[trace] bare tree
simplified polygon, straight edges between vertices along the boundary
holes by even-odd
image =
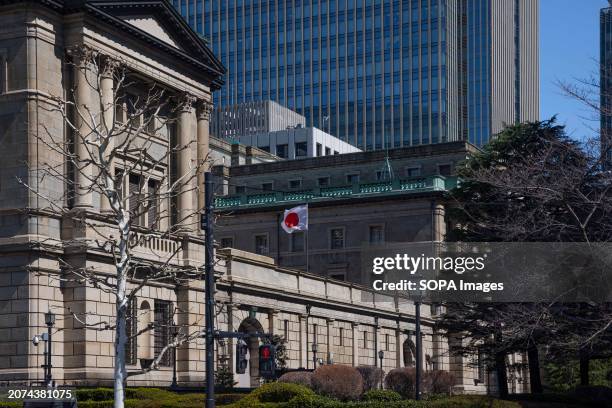
[[[126,347],[131,338],[160,328],[158,323],[128,334],[127,326],[135,316],[128,316],[129,305],[145,285],[157,282],[170,283],[179,286],[203,275],[197,264],[186,266],[182,259],[182,234],[198,230],[198,209],[195,205],[199,174],[208,164],[208,158],[202,156],[196,147],[195,135],[185,131],[172,132],[182,124],[176,118],[193,107],[195,97],[170,91],[153,80],[134,75],[125,63],[105,57],[86,47],[72,49],[66,65],[74,71],[74,87],[62,96],[53,96],[54,105],[47,109],[52,115],[60,116],[67,130],[66,135],[43,123],[44,131],[37,139],[38,143],[61,160],[37,163],[37,182],[19,179],[20,183],[40,199],[42,209],[59,214],[68,222],[85,229],[87,233],[78,238],[56,242],[49,240],[37,243],[43,247],[83,247],[95,250],[112,260],[112,273],[106,273],[76,262],[68,255],[60,256],[61,279],[91,286],[114,296],[115,310],[114,321],[96,321],[86,314],[67,311],[74,319],[92,330],[110,330],[114,332],[114,377],[115,407],[124,407],[124,387],[128,377],[158,369],[163,358],[168,351],[201,337],[200,322],[179,325],[169,321],[175,334],[147,367],[131,372],[126,371]],[[40,186],[46,181],[65,186],[61,197],[53,196]],[[161,250],[154,240],[167,240],[178,244]],[[94,196],[100,198],[98,215],[90,216]]]

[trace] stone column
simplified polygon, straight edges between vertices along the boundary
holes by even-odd
[[[333,324],[335,320],[331,318],[327,318],[329,319],[326,319],[327,333],[327,349],[328,349],[326,358],[327,362],[327,364],[331,364],[332,354],[334,352],[333,345],[333,341],[334,337],[332,332],[333,328]]]
[[[210,115],[214,106],[209,101],[199,100],[197,107],[197,158],[198,172],[197,176],[198,192],[198,210],[203,210],[205,203],[204,172],[210,170],[209,145],[209,133]]]
[[[402,357],[403,347],[402,334],[401,330],[398,326],[395,331],[396,337],[396,365],[395,363],[396,368],[398,368],[402,367],[402,362],[403,364]]]
[[[194,199],[193,190],[194,170],[192,161],[194,156],[193,152],[196,148],[194,141],[193,127],[194,123],[194,108],[195,96],[188,94],[184,94],[180,101],[179,111],[177,125],[177,152],[176,156],[177,162],[177,173],[175,179],[180,179],[178,190],[177,204],[178,224],[182,226],[184,231],[194,231],[197,227],[195,218]]]
[[[306,324],[308,317],[307,313],[299,315],[300,335],[299,340],[300,344],[299,348],[300,356],[300,367],[307,368],[308,361],[307,357],[308,343],[306,333]]]
[[[102,112],[101,131],[107,138],[107,145],[105,158],[108,159],[115,145],[114,135],[112,133],[115,119],[114,82],[114,72],[118,65],[117,61],[110,58],[105,58],[102,68],[100,85],[101,91]],[[104,213],[108,213],[112,211],[108,198],[103,194],[101,194],[100,201],[100,211]],[[111,177],[115,178],[115,168],[114,163],[110,162],[108,169]]]
[[[73,60],[74,82],[73,86],[74,92],[73,96],[75,104],[74,122],[76,128],[73,134],[74,152],[76,156],[77,160],[76,166],[79,168],[74,170],[75,184],[75,191],[74,206],[78,208],[92,208],[92,194],[90,188],[93,175],[91,164],[86,164],[91,158],[88,147],[86,143],[90,140],[92,131],[88,118],[91,110],[91,98],[92,88],[88,82],[88,75],[91,75],[90,67],[93,54],[90,50],[83,48],[76,48],[70,51]]]
[[[351,323],[352,327],[352,365],[355,367],[359,366],[359,357],[358,336],[359,324],[354,322]]]
[[[269,325],[268,331],[270,335],[274,335],[275,331],[275,321],[278,315],[279,311],[278,309],[272,309],[268,311],[268,327]]]
[[[443,205],[432,200],[431,206],[432,212],[432,240],[438,242],[443,241],[446,233],[445,213],[445,209]]]

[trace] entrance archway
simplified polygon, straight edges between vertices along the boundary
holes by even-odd
[[[406,339],[403,343],[403,359],[404,367],[414,367],[415,363],[416,349],[414,342],[410,339]]]
[[[255,336],[244,339],[247,344],[249,352],[248,365],[245,374],[239,374],[237,379],[238,381],[238,387],[257,387],[260,385],[259,380],[259,354],[260,338]],[[250,334],[263,333],[264,331],[263,327],[259,321],[250,317],[244,320],[243,320],[238,329],[240,333]]]

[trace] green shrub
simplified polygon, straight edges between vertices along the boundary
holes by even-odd
[[[232,404],[244,398],[247,394],[230,393],[228,394],[215,394],[215,400],[218,405],[227,405]]]
[[[386,388],[394,391],[400,394],[404,398],[414,398],[415,394],[416,372],[414,368],[403,367],[405,368],[397,368],[390,371],[385,378],[385,384]]]
[[[367,401],[400,401],[402,398],[400,394],[394,391],[390,390],[377,390],[373,389],[368,391],[363,395],[362,400]]]
[[[316,369],[312,377],[312,385],[314,391],[321,395],[337,399],[342,401],[355,400],[359,398],[363,391],[363,380],[361,374],[353,367],[342,365],[325,365]]]
[[[280,377],[278,381],[281,382],[298,384],[312,389],[312,377],[313,373],[309,371],[296,371],[294,372],[289,372],[284,374]]]
[[[23,407],[23,403],[22,402],[12,401],[10,402],[0,402],[0,408],[21,408]]]
[[[287,402],[297,396],[314,396],[313,391],[303,386],[296,384],[275,382],[273,383],[266,384],[260,387],[251,394],[257,397],[260,402]]]
[[[384,377],[384,371],[380,368],[373,366],[358,366],[356,368],[362,376],[363,382],[363,391],[366,392],[370,390],[375,389],[379,387]]]
[[[92,388],[88,389],[77,389],[76,391],[77,401],[104,401],[113,400],[114,396],[114,390],[111,388]]]

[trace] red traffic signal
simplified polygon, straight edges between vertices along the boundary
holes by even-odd
[[[272,350],[272,346],[268,345],[264,345],[260,347],[260,358],[264,360],[270,360],[272,356],[273,352]]]

